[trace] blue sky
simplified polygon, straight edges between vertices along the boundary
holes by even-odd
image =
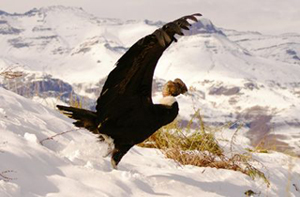
[[[216,26],[232,29],[258,31],[265,33],[276,34],[280,33],[295,32],[300,33],[300,0],[104,0],[26,0],[22,1],[18,0],[0,0],[0,9],[9,12],[25,12],[35,7],[40,7],[54,5],[60,5],[81,7],[88,12],[100,17],[108,17],[130,19],[141,19],[160,20],[167,21],[175,19],[183,15],[199,12],[211,20]]]

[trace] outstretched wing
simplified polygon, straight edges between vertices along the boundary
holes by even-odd
[[[196,16],[201,16],[201,14],[192,14],[194,15],[185,16],[174,21],[166,24],[161,28],[158,29],[153,33],[139,40],[119,59],[114,70],[111,71],[104,85],[99,98],[98,98],[96,107],[100,122],[107,118],[108,114],[113,113],[111,109],[120,104],[120,99],[125,102],[133,98],[142,97],[147,102],[152,103],[151,95],[153,75],[157,62],[166,48],[174,41],[177,41],[174,34],[183,35],[182,29],[189,30],[190,25],[187,20],[197,21]],[[123,109],[118,110],[126,110],[126,106],[122,106]]]

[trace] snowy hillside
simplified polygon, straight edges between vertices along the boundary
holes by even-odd
[[[0,48],[3,52],[1,58],[6,64],[19,64],[29,70],[36,71],[41,71],[58,76],[69,82],[75,83],[86,82],[97,82],[102,78],[106,77],[108,73],[113,67],[115,62],[120,56],[131,44],[144,35],[153,31],[156,27],[149,26],[143,21],[138,22],[134,21],[125,23],[119,20],[103,19],[97,19],[80,9],[57,6],[32,10],[22,15],[8,15],[2,14],[0,26],[1,44]],[[132,29],[130,32],[121,30]]]
[[[250,139],[252,145],[262,144],[267,147],[283,151],[292,151],[299,155],[300,146],[299,142],[300,136],[300,83],[299,79],[300,73],[300,34],[286,34],[274,36],[263,35],[256,32],[241,32],[215,27],[209,19],[202,18],[199,22],[194,25],[191,31],[186,32],[187,36],[179,38],[178,43],[174,43],[164,54],[160,60],[155,73],[155,89],[153,95],[155,100],[159,99],[161,86],[165,81],[179,77],[190,87],[189,95],[179,97],[180,109],[180,117],[188,120],[195,110],[200,109],[206,123],[213,125],[221,126],[229,122],[233,122],[233,129],[238,125],[243,125],[242,133]],[[78,8],[57,6],[35,9],[23,14],[11,14],[4,12],[0,12],[0,70],[12,67],[21,70],[27,74],[21,78],[10,80],[2,81],[2,86],[27,97],[53,107],[58,102],[70,103],[70,98],[82,96],[86,108],[92,108],[106,77],[120,56],[138,39],[152,32],[164,22],[142,21],[127,21],[116,19],[97,18]]]
[[[253,191],[255,196],[291,196],[295,197],[300,195],[300,160],[280,153],[260,154],[256,153],[252,156],[264,165],[261,169],[270,181],[270,187],[260,179],[253,180],[249,177],[239,172],[210,168],[187,166],[180,166],[175,162],[165,158],[158,150],[135,147],[126,155],[120,164],[119,170],[112,170],[109,159],[102,157],[106,150],[106,146],[96,141],[96,137],[84,130],[75,130],[69,120],[56,111],[6,90],[0,87],[0,193],[0,197],[75,196],[125,196],[245,196],[245,191]],[[67,131],[71,131],[50,139],[50,137]]]

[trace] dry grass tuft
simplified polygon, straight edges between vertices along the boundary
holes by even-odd
[[[13,79],[23,76],[24,73],[20,71],[14,71],[14,69],[18,68],[16,67],[11,67],[1,70],[0,71],[0,76],[1,76],[7,79]]]
[[[215,137],[214,130],[215,129],[206,127],[198,110],[193,116],[189,122],[185,127],[181,127],[178,120],[162,128],[138,146],[144,147],[160,149],[166,157],[174,160],[182,165],[192,165],[202,167],[209,167],[239,171],[249,176],[253,179],[256,177],[262,178],[268,185],[270,184],[263,172],[254,167],[251,163],[256,162],[249,153],[241,154],[237,153],[233,153],[232,147],[234,144],[235,135],[237,135],[237,130],[231,140],[230,149],[232,153],[230,156],[224,154],[223,150],[218,143]]]
[[[83,106],[83,98],[81,98],[81,99],[71,93],[69,99],[69,104],[71,107],[82,108]]]

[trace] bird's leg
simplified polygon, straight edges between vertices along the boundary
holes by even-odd
[[[117,169],[117,166],[120,161],[122,158],[128,151],[132,146],[130,145],[123,145],[118,148],[114,148],[112,152],[111,163],[112,167],[115,169]]]

